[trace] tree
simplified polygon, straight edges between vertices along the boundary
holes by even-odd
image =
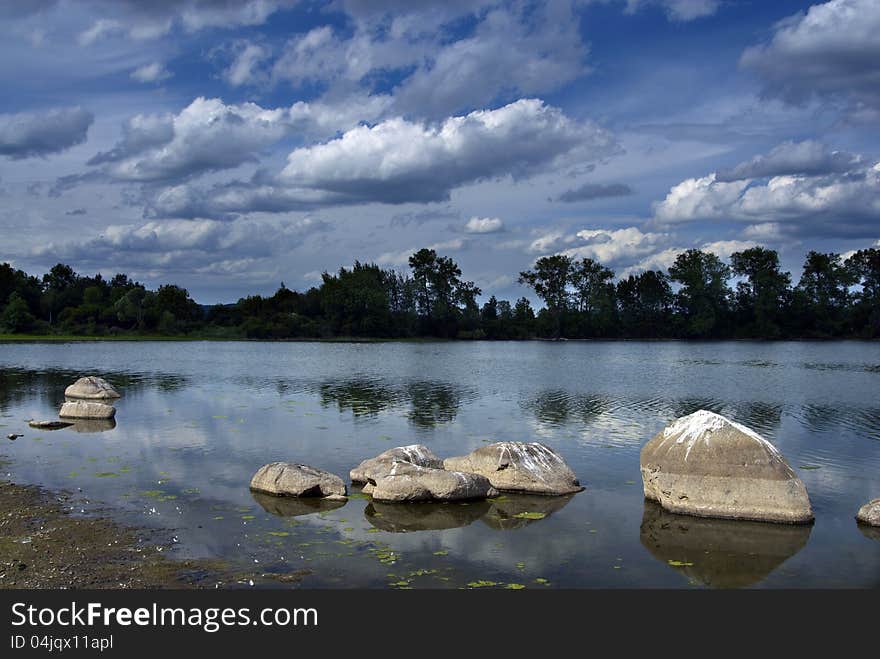
[[[573,264],[570,277],[575,293],[576,308],[581,317],[580,336],[607,336],[613,332],[616,312],[615,287],[612,282],[614,277],[613,271],[590,258],[585,258]]]
[[[533,269],[521,272],[519,278],[519,283],[530,286],[544,302],[551,317],[554,329],[553,334],[556,338],[561,336],[562,321],[568,305],[568,286],[573,265],[572,259],[564,255],[555,255],[547,257],[542,257],[536,261]]]
[[[802,275],[796,290],[799,314],[802,319],[802,326],[809,336],[838,336],[844,334],[848,325],[847,311],[850,300],[849,287],[856,283],[856,273],[844,266],[839,254],[810,251],[806,258]]]
[[[781,326],[784,321],[791,295],[791,278],[789,273],[780,271],[778,252],[760,247],[754,247],[731,255],[732,270],[735,275],[746,278],[746,282],[741,282],[737,285],[736,304],[739,317],[739,325],[743,326],[743,333],[751,336],[765,338],[778,338],[781,333]]]
[[[870,248],[858,251],[846,260],[845,265],[855,283],[860,286],[860,291],[854,295],[855,303],[853,310],[853,325],[859,333],[867,338],[873,338],[880,337],[880,249]]]
[[[720,336],[724,329],[724,322],[728,307],[728,288],[726,283],[730,276],[730,268],[714,254],[691,248],[678,256],[669,270],[670,279],[682,285],[676,296],[676,305],[681,317],[681,330],[684,336],[691,338],[707,338]]]
[[[21,333],[30,331],[35,325],[36,319],[30,312],[26,302],[17,292],[13,292],[9,297],[8,303],[0,316],[0,324],[6,332],[13,333]]]
[[[632,275],[618,282],[616,293],[620,315],[621,331],[624,336],[642,338],[654,338],[668,336],[671,320],[671,310],[673,302],[673,293],[667,276],[659,271],[648,270],[638,275]]]

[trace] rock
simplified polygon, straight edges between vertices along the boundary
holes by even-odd
[[[251,479],[250,490],[280,496],[305,497],[317,497],[340,500],[345,500],[347,493],[346,485],[340,477],[329,472],[304,464],[284,462],[273,462],[260,468]]]
[[[862,524],[874,527],[880,527],[880,498],[876,498],[863,505],[859,510],[856,517],[859,523]]]
[[[811,522],[814,517],[805,487],[777,449],[769,442],[753,431],[722,416],[704,409],[670,423],[641,449],[640,462],[645,498],[657,502],[670,512],[699,516],[801,524]]]
[[[485,476],[496,489],[546,495],[559,495],[575,493],[584,490],[574,473],[555,451],[540,443],[500,442],[482,447],[465,456],[456,457],[445,459],[443,464],[446,469],[474,473]]]
[[[115,429],[117,425],[114,418],[108,419],[77,419],[70,430],[79,433],[96,433],[109,431]]]
[[[251,494],[255,501],[268,513],[281,517],[295,517],[324,512],[329,512],[346,505],[348,499],[278,496],[252,491]]]
[[[390,472],[392,465],[395,461],[406,461],[418,466],[439,469],[443,469],[443,461],[434,454],[426,447],[419,444],[391,448],[390,449],[373,458],[365,460],[356,467],[350,471],[350,478],[353,483],[368,483],[379,477],[386,475]]]
[[[72,398],[87,399],[112,399],[119,398],[120,394],[115,389],[115,388],[102,378],[94,376],[87,376],[79,379],[73,384],[67,387],[65,391],[65,396]]]
[[[654,502],[646,501],[640,532],[641,543],[655,558],[692,580],[711,587],[724,588],[749,587],[762,581],[787,560],[805,548],[813,528],[807,525],[769,524],[762,522],[704,518],[670,513]]]
[[[11,433],[7,435],[7,439],[11,440],[15,440],[23,436],[22,434]]]
[[[490,503],[484,499],[462,503],[385,503],[374,501],[368,504],[364,511],[365,517],[372,526],[383,531],[396,533],[451,529],[467,526],[484,516],[490,508]]]
[[[550,497],[542,495],[522,494],[516,494],[510,493],[490,500],[490,509],[481,521],[492,529],[505,531],[518,529],[541,521],[564,507],[573,499],[573,495],[567,495]]]
[[[395,502],[448,501],[458,501],[490,498],[499,494],[491,485],[488,479],[477,474],[418,466],[410,462],[397,461],[392,464],[389,474],[376,479],[370,493],[374,501]]]
[[[50,420],[31,420],[27,422],[30,427],[39,429],[54,430],[64,428],[74,425],[74,422],[69,422]]]
[[[102,402],[78,400],[76,401],[68,401],[63,404],[59,414],[63,418],[92,419],[109,419],[115,416],[116,410],[113,406]]]

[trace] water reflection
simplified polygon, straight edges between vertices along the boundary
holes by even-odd
[[[294,517],[332,511],[346,505],[347,501],[329,500],[318,497],[292,497],[274,496],[262,493],[251,491],[252,498],[268,513],[281,517]]]
[[[109,431],[114,429],[118,426],[115,418],[111,419],[77,419],[71,427],[71,430],[80,433],[97,433]]]
[[[356,417],[368,416],[373,417],[387,410],[409,406],[406,416],[414,426],[429,428],[452,422],[456,417],[464,399],[473,396],[473,392],[450,383],[418,380],[396,385],[380,379],[364,378],[352,378],[321,383],[318,388],[321,406],[328,407],[335,404],[340,412],[350,412]]]
[[[561,426],[573,421],[578,421],[586,425],[591,423],[611,409],[611,401],[607,396],[576,394],[563,390],[549,390],[541,393],[525,401],[523,406],[532,413],[538,421],[552,425]]]
[[[489,512],[490,504],[485,501],[462,503],[403,503],[385,504],[378,502],[370,502],[364,510],[365,519],[375,528],[392,533],[399,533],[419,531],[452,529],[467,526],[481,518]]]
[[[771,436],[775,435],[781,424],[783,408],[780,404],[761,402],[743,402],[733,404],[729,415],[738,422],[763,434]]]
[[[710,587],[735,588],[751,586],[763,580],[783,563],[801,550],[807,543],[813,526],[805,525],[789,525],[692,517],[672,514],[665,511],[657,504],[646,501],[640,532],[641,543],[655,558],[670,565],[671,569],[680,570],[690,579]]]
[[[490,501],[491,506],[481,521],[491,528],[502,531],[515,530],[538,522],[562,509],[573,499],[575,495],[559,496],[546,496],[506,494],[498,498]]]

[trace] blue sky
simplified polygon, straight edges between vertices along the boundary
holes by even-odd
[[[795,279],[808,249],[848,252],[879,243],[880,227],[880,4],[873,0],[832,0],[826,3],[717,0],[566,0],[543,2],[356,0],[192,0],[143,3],[132,0],[40,0],[30,3],[0,0],[0,229],[0,260],[39,274],[60,260],[87,274],[125,272],[152,286],[172,282],[186,286],[201,303],[227,302],[249,293],[272,293],[280,282],[301,290],[355,259],[405,269],[408,254],[426,245],[454,258],[485,293],[513,299],[524,293],[515,276],[541,256],[557,253],[600,260],[621,275],[668,266],[682,250],[697,246],[723,256],[758,243],[778,250]]]

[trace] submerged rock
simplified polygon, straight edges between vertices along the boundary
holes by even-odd
[[[324,512],[329,512],[346,505],[347,500],[343,498],[334,498],[304,497],[281,496],[252,491],[251,494],[254,500],[268,513],[281,517],[295,517]]]
[[[105,403],[94,401],[77,400],[75,401],[68,401],[63,404],[59,414],[63,418],[92,419],[110,419],[115,417],[116,409],[111,405]]]
[[[303,497],[317,497],[341,500],[345,500],[347,493],[346,485],[340,477],[329,472],[304,464],[284,462],[274,462],[263,466],[255,473],[250,483],[250,489],[259,492],[280,496]]]
[[[703,518],[670,513],[654,502],[646,501],[640,532],[641,543],[656,559],[681,572],[689,579],[711,587],[726,588],[747,587],[761,582],[783,563],[806,546],[812,526],[771,524],[761,522]]]
[[[564,507],[572,500],[573,495],[566,495],[551,497],[542,495],[520,494],[510,493],[490,500],[490,509],[481,521],[491,528],[498,530],[515,530],[540,521],[550,516]]]
[[[454,457],[444,460],[444,467],[448,469],[479,474],[485,476],[496,489],[546,495],[559,495],[575,493],[584,490],[574,473],[559,454],[550,448],[540,443],[508,442],[490,444],[480,448],[465,456]]]
[[[874,527],[880,527],[880,498],[877,498],[870,501],[861,507],[857,514],[857,519],[859,523]]]
[[[72,398],[87,399],[114,399],[121,396],[112,385],[102,378],[94,376],[87,376],[79,379],[73,384],[67,387],[65,391],[65,396]]]
[[[60,429],[74,425],[74,422],[69,422],[53,420],[31,420],[27,422],[30,427],[39,429],[52,430]]]
[[[350,471],[350,478],[353,483],[368,483],[389,474],[394,462],[408,462],[418,466],[439,469],[443,469],[443,461],[423,445],[415,444],[406,446],[391,448],[375,457],[363,461],[356,467]]]
[[[396,502],[457,501],[489,498],[499,495],[486,477],[476,474],[419,466],[409,462],[398,461],[393,463],[389,473],[370,482],[369,492],[375,501]]]
[[[640,462],[645,498],[657,502],[670,512],[699,516],[790,523],[810,523],[814,518],[807,492],[803,484],[776,448],[757,433],[720,415],[705,410],[701,410],[670,423],[641,449]]]
[[[484,516],[490,508],[489,501],[478,500],[462,503],[382,503],[374,500],[365,507],[364,514],[369,523],[375,528],[388,532],[398,533],[419,531],[452,529],[467,526]]]

